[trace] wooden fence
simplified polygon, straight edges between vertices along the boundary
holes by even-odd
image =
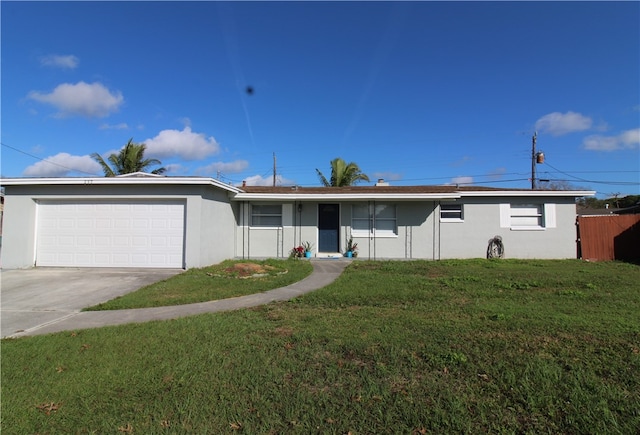
[[[640,214],[622,215],[610,214],[612,215],[579,216],[577,221],[578,229],[578,257],[585,260],[594,261],[621,260],[626,261],[636,261],[640,259]]]

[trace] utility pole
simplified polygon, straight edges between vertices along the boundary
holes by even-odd
[[[532,138],[532,148],[531,169],[531,190],[535,190],[536,187],[535,183],[535,179],[536,173],[535,175],[536,155],[536,148],[537,132],[534,132],[534,134]]]
[[[276,156],[274,151],[273,156],[273,187],[277,186],[276,185]]]

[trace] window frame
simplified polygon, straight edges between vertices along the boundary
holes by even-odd
[[[351,203],[351,233],[353,237],[394,238],[398,237],[397,214],[397,204],[385,202],[370,202],[366,203]],[[378,207],[391,207],[393,211],[393,217],[376,217]],[[368,213],[366,217],[356,215],[353,210],[364,205]],[[379,228],[377,224],[379,222],[391,223],[393,230]],[[356,221],[361,223],[366,221],[366,229],[362,229],[362,225],[353,225]]]
[[[513,231],[543,231],[550,228],[556,228],[556,203],[545,203],[517,202],[513,203],[500,204],[500,223],[502,228],[508,228]],[[536,218],[539,222],[535,225],[530,225],[518,224],[518,220],[524,220],[528,218]],[[537,208],[535,213],[513,213],[516,209]]]
[[[440,222],[464,222],[464,203],[440,203]],[[444,213],[455,214],[460,217],[444,217],[443,215]]]
[[[524,204],[510,204],[510,226],[517,229],[522,228],[544,228],[544,216],[542,204]],[[534,220],[538,222],[535,224],[527,223]]]
[[[257,203],[255,204],[251,204],[250,217],[250,228],[283,228],[283,204],[263,203]],[[272,224],[264,224],[256,223],[256,218],[271,218],[279,218],[279,224],[276,225]],[[268,213],[263,211],[256,214],[256,209],[260,211],[261,207],[279,207],[279,213]]]

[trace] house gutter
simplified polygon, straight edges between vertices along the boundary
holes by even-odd
[[[594,196],[596,192],[584,190],[579,191],[525,190],[515,190],[493,191],[461,191],[450,193],[330,193],[302,193],[294,191],[290,193],[247,193],[242,191],[231,196],[231,201],[358,201],[414,201],[418,200],[433,201],[452,201],[468,197],[571,197]]]
[[[597,193],[594,191],[572,191],[550,190],[530,190],[526,191],[522,190],[516,190],[512,191],[465,191],[460,193],[461,197],[538,197],[572,197],[593,196]]]
[[[264,193],[239,193],[230,198],[234,201],[297,201],[343,201],[347,200],[352,201],[384,201],[393,200],[397,201],[434,200],[454,200],[462,198],[459,193],[429,194],[425,193],[393,194],[377,194],[373,193],[367,194],[355,194],[351,193],[345,194],[317,193],[312,194],[292,193],[280,193],[276,194]]]

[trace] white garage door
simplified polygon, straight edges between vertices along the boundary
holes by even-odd
[[[174,201],[113,200],[84,202],[80,201],[40,201],[38,205],[38,223],[36,245],[36,266],[42,266],[179,268],[183,268],[184,210],[184,202]]]

